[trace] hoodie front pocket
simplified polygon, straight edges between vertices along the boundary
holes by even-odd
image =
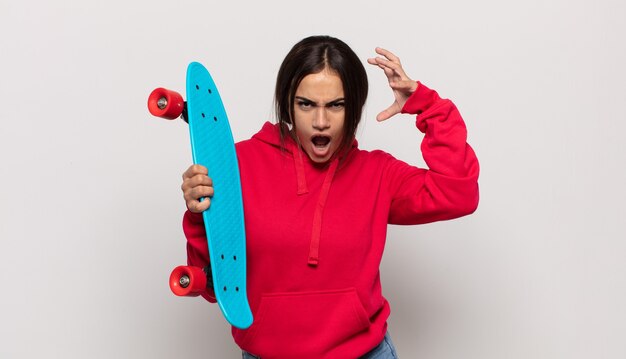
[[[330,349],[338,346],[360,332],[367,330],[370,325],[369,319],[363,306],[354,288],[340,290],[313,292],[281,293],[263,295],[260,302],[259,308],[255,316],[255,321],[241,344],[245,349],[262,357],[275,357],[279,358],[288,357],[322,357]]]

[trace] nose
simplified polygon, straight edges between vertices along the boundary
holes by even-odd
[[[330,122],[325,107],[321,107],[317,109],[315,116],[313,120],[313,128],[317,130],[324,130],[329,128],[330,126]]]

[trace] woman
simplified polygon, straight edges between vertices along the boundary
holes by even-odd
[[[399,113],[417,114],[416,127],[425,134],[421,149],[429,170],[413,167],[381,151],[365,151],[358,149],[355,135],[367,95],[368,85],[365,69],[354,52],[340,40],[325,35],[305,38],[293,47],[284,60],[278,74],[275,95],[278,124],[265,123],[262,129],[250,139],[236,144],[241,177],[247,240],[248,294],[255,321],[248,330],[232,329],[234,339],[244,352],[244,358],[393,358],[397,357],[386,329],[390,308],[381,291],[379,267],[385,243],[387,224],[418,224],[455,218],[472,213],[478,204],[478,163],[474,152],[466,142],[466,127],[454,104],[405,74],[399,59],[389,51],[377,47],[377,56],[367,62],[384,70],[396,101],[376,117],[382,122]],[[193,165],[184,173],[182,189],[188,209],[184,217],[183,226],[188,242],[189,265],[204,266],[209,260],[201,213],[210,206],[210,199],[200,202],[200,198],[213,196],[212,182],[205,167]],[[203,295],[209,301],[216,301],[208,289]]]

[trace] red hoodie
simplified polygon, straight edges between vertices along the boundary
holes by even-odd
[[[404,107],[402,113],[417,114],[416,127],[425,134],[420,150],[430,170],[411,166],[382,151],[364,151],[357,148],[356,141],[343,161],[333,160],[322,166],[316,164],[288,137],[282,145],[278,127],[267,122],[251,139],[236,144],[240,169],[247,240],[248,293],[255,322],[246,330],[232,329],[233,338],[242,349],[264,358],[356,358],[378,345],[385,334],[390,308],[381,291],[379,267],[385,243],[388,224],[418,224],[455,218],[472,213],[478,205],[478,162],[473,150],[466,142],[466,127],[455,105],[420,83]],[[209,262],[206,240],[201,216],[187,211],[182,224],[188,241],[188,261],[190,265],[203,266]],[[214,303],[213,292],[207,291],[203,297]]]

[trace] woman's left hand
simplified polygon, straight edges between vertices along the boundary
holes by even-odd
[[[389,51],[381,48],[375,48],[377,54],[382,55],[377,57],[367,59],[368,63],[377,66],[383,70],[388,79],[389,84],[393,91],[395,99],[394,103],[389,107],[381,112],[377,116],[377,121],[384,121],[401,112],[404,105],[412,93],[416,91],[418,84],[407,76],[403,69],[399,58]]]

